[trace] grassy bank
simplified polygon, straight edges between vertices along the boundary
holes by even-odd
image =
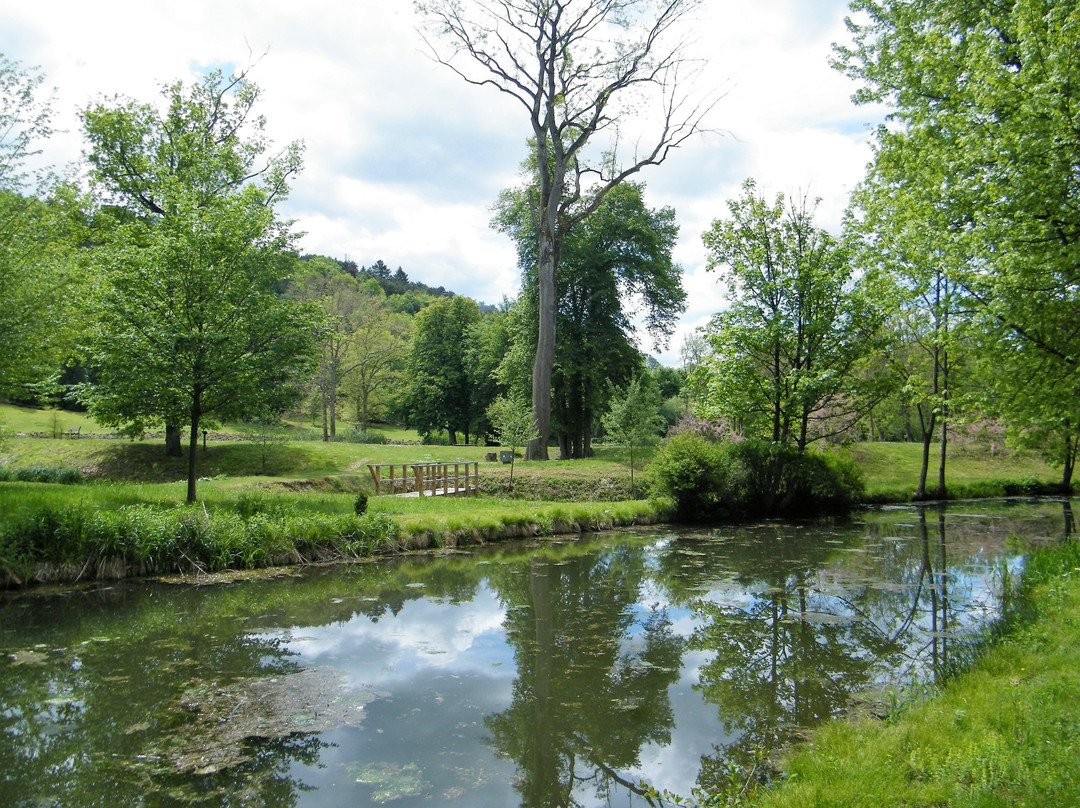
[[[865,719],[826,725],[784,763],[786,779],[743,804],[767,808],[918,806],[1009,806],[1080,806],[1080,701],[1080,543],[1037,550],[1029,559],[1019,595],[1020,606],[1003,635],[991,644],[971,669],[957,676],[929,700],[903,706],[883,721]]]
[[[492,498],[370,498],[368,512],[361,517],[354,513],[355,498],[351,493],[305,492],[269,492],[211,482],[205,484],[202,501],[194,506],[176,504],[182,497],[182,484],[90,484],[73,486],[43,483],[0,483],[0,587],[37,582],[251,568],[331,560],[354,560],[374,554],[433,548],[452,548],[501,539],[607,529],[617,526],[657,521],[661,515],[652,504],[642,501],[607,503],[550,503]]]

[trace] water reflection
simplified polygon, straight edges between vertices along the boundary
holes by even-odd
[[[999,611],[1002,571],[1017,572],[1021,559],[1005,549],[1008,535],[1071,536],[1073,520],[1070,502],[886,509],[842,525],[774,523],[701,531],[651,530],[581,542],[497,548],[483,554],[311,570],[284,578],[205,587],[139,584],[63,594],[6,596],[0,603],[0,805],[176,804],[295,806],[421,805],[433,802],[500,806],[641,805],[640,780],[686,794],[694,784],[717,790],[739,776],[768,777],[771,757],[813,725],[849,709],[852,694],[935,680],[952,668]]]
[[[494,748],[516,763],[521,777],[515,785],[524,806],[565,806],[576,804],[576,791],[590,791],[602,798],[615,786],[636,791],[636,784],[621,774],[639,765],[640,750],[645,743],[669,744],[674,721],[668,689],[678,677],[683,639],[674,634],[664,609],[639,605],[646,575],[643,547],[626,545],[570,563],[537,557],[490,580],[506,609],[507,641],[513,646],[517,670],[511,706],[486,720]]]

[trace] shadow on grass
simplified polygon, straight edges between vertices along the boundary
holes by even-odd
[[[212,443],[205,451],[200,447],[197,456],[197,473],[200,478],[224,476],[232,477],[300,475],[317,459],[307,448],[292,446],[272,446],[265,449],[257,445],[240,443]],[[129,442],[106,446],[96,452],[89,458],[93,468],[87,470],[92,476],[113,480],[137,482],[171,482],[186,479],[188,467],[187,447],[182,457],[170,458],[165,456],[164,445],[138,442]]]

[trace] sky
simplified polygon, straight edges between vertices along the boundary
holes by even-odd
[[[494,304],[517,295],[519,280],[513,244],[489,225],[499,191],[519,184],[530,128],[524,109],[492,88],[471,86],[434,61],[425,49],[411,0],[186,0],[0,1],[0,55],[44,74],[46,88],[55,88],[56,134],[44,144],[44,159],[59,169],[77,163],[84,148],[77,112],[94,101],[118,96],[156,103],[162,83],[195,80],[209,67],[251,67],[250,77],[264,92],[258,108],[275,143],[304,141],[305,165],[280,213],[296,222],[300,251],[404,269],[411,279]],[[870,157],[869,134],[881,114],[850,102],[855,85],[828,65],[833,42],[846,42],[847,0],[705,0],[688,29],[690,54],[703,61],[696,91],[719,98],[706,123],[710,130],[678,149],[663,165],[647,168],[635,179],[645,183],[647,205],[674,207],[681,232],[673,257],[682,266],[689,305],[668,345],[656,347],[643,333],[642,350],[675,367],[683,339],[725,306],[724,290],[707,266],[701,237],[750,176],[769,198],[778,193],[819,196],[818,224],[836,232],[851,191],[862,178]],[[648,107],[640,112],[642,127],[651,119]]]

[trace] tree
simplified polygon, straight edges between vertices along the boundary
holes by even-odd
[[[988,4],[971,0],[931,0],[924,2],[856,0],[851,7],[861,15],[848,23],[853,35],[852,45],[837,48],[837,66],[860,83],[856,101],[887,103],[893,110],[891,123],[879,130],[874,170],[906,188],[907,198],[937,209],[933,239],[965,256],[964,273],[959,279],[994,333],[1001,325],[1013,332],[1013,357],[1026,356],[1029,368],[1041,367],[1048,356],[1062,372],[1074,376],[1080,368],[1080,192],[1075,168],[1080,162],[1080,135],[1075,112],[1080,95],[1080,63],[1075,54],[1080,31],[1080,6],[1048,0],[1024,0]],[[916,172],[894,155],[903,150],[941,169],[936,172]]]
[[[861,265],[867,269],[874,296],[890,313],[890,344],[884,354],[890,375],[895,379],[904,405],[914,408],[923,449],[916,498],[925,499],[932,439],[939,435],[939,453],[936,496],[942,497],[946,494],[945,475],[951,402],[956,398],[957,365],[964,352],[961,336],[971,302],[961,283],[969,260],[962,240],[951,232],[949,214],[919,192],[918,184],[933,185],[945,182],[940,165],[924,152],[909,150],[912,145],[902,136],[882,136],[882,149],[866,178],[853,195],[847,228]]]
[[[531,141],[539,182],[529,207],[537,247],[538,311],[537,345],[532,376],[532,404],[540,435],[530,445],[528,457],[546,459],[551,422],[551,390],[556,347],[557,270],[566,236],[601,204],[607,192],[646,166],[660,164],[672,150],[701,130],[701,121],[711,105],[691,105],[680,82],[689,67],[679,44],[666,44],[679,23],[700,0],[583,0],[429,0],[415,4],[427,19],[431,33],[448,44],[446,50],[427,40],[435,59],[472,85],[493,87],[521,104],[529,115]],[[617,152],[619,126],[650,91],[657,98],[661,110],[657,132],[638,141],[649,145],[623,162]],[[614,132],[613,145],[594,161],[590,158],[596,135]]]
[[[473,324],[464,338],[464,358],[471,391],[473,412],[481,414],[474,426],[477,436],[488,435],[496,427],[490,416],[490,407],[507,388],[500,380],[498,369],[510,348],[511,337],[508,312],[510,304],[504,300],[503,309],[482,314],[481,319]]]
[[[472,390],[465,361],[465,336],[471,327],[480,320],[479,306],[468,297],[440,298],[419,312],[414,321],[414,333],[407,362],[408,386],[405,393],[405,406],[410,424],[426,437],[445,429],[452,444],[457,442],[457,432],[463,433],[465,443],[469,442],[470,431],[473,426]]]
[[[95,186],[114,206],[111,226],[97,235],[104,243],[99,258],[105,273],[100,323],[90,342],[101,380],[87,392],[88,403],[99,420],[139,434],[150,424],[189,425],[187,500],[196,501],[196,450],[201,424],[212,419],[237,418],[283,404],[282,393],[311,369],[320,317],[319,311],[275,294],[285,276],[292,236],[287,225],[277,219],[272,206],[287,194],[287,179],[300,168],[300,145],[294,144],[264,160],[263,119],[252,116],[260,92],[244,75],[226,78],[216,70],[188,89],[178,82],[163,88],[166,111],[128,100],[94,104],[82,113]]]
[[[534,418],[529,405],[524,399],[503,396],[496,399],[487,409],[487,416],[494,430],[497,439],[501,445],[508,447],[511,455],[511,463],[509,487],[513,491],[513,479],[516,450],[535,438],[537,432]]]
[[[322,415],[323,441],[329,441],[335,437],[338,414],[338,394],[343,384],[359,369],[361,362],[355,351],[357,336],[362,326],[361,309],[364,294],[354,278],[339,271],[328,274],[314,274],[305,279],[300,291],[300,298],[314,302],[324,311],[326,326],[322,332],[320,366],[315,378],[315,385],[319,392]]]
[[[356,419],[360,428],[366,430],[385,402],[394,397],[388,387],[398,375],[407,355],[412,326],[410,318],[392,310],[385,296],[372,290],[362,296],[357,313],[357,327],[353,334],[350,356],[355,368],[347,387],[354,401]]]
[[[654,347],[665,346],[679,314],[685,310],[685,294],[681,282],[681,268],[671,260],[678,231],[673,208],[650,209],[644,204],[644,186],[627,181],[610,192],[598,208],[567,235],[557,275],[557,333],[554,371],[552,375],[553,419],[562,458],[591,456],[591,438],[600,413],[607,409],[610,382],[622,387],[643,370],[644,359],[637,345],[639,338],[633,316],[641,313]],[[518,244],[519,262],[524,273],[524,303],[535,313],[538,299],[536,245],[528,212],[529,188],[503,194],[497,222]]]
[[[611,441],[624,445],[628,449],[631,477],[631,494],[634,494],[634,472],[635,452],[655,443],[658,439],[663,423],[658,411],[660,402],[656,389],[652,386],[650,377],[643,375],[632,380],[624,389],[612,391],[609,408],[602,419],[607,436]]]
[[[808,443],[825,435],[810,431],[812,418],[836,407],[855,412],[858,408],[845,403],[853,391],[850,374],[857,361],[869,351],[877,325],[877,314],[854,286],[848,252],[831,235],[813,225],[814,204],[805,199],[789,202],[780,194],[771,204],[759,193],[753,180],[744,182],[742,198],[728,202],[730,219],[716,220],[702,238],[709,253],[708,269],[721,271],[732,305],[714,317],[708,331],[712,350],[703,367],[707,397],[698,407],[708,417],[723,417],[737,423],[745,434],[804,450]]]
[[[59,373],[60,367],[73,351],[75,341],[82,328],[80,298],[70,291],[82,281],[77,249],[83,231],[74,190],[48,176],[33,178],[26,164],[38,153],[37,144],[50,135],[51,102],[41,97],[43,77],[0,55],[0,301],[0,397],[25,392],[27,386],[45,381]]]

